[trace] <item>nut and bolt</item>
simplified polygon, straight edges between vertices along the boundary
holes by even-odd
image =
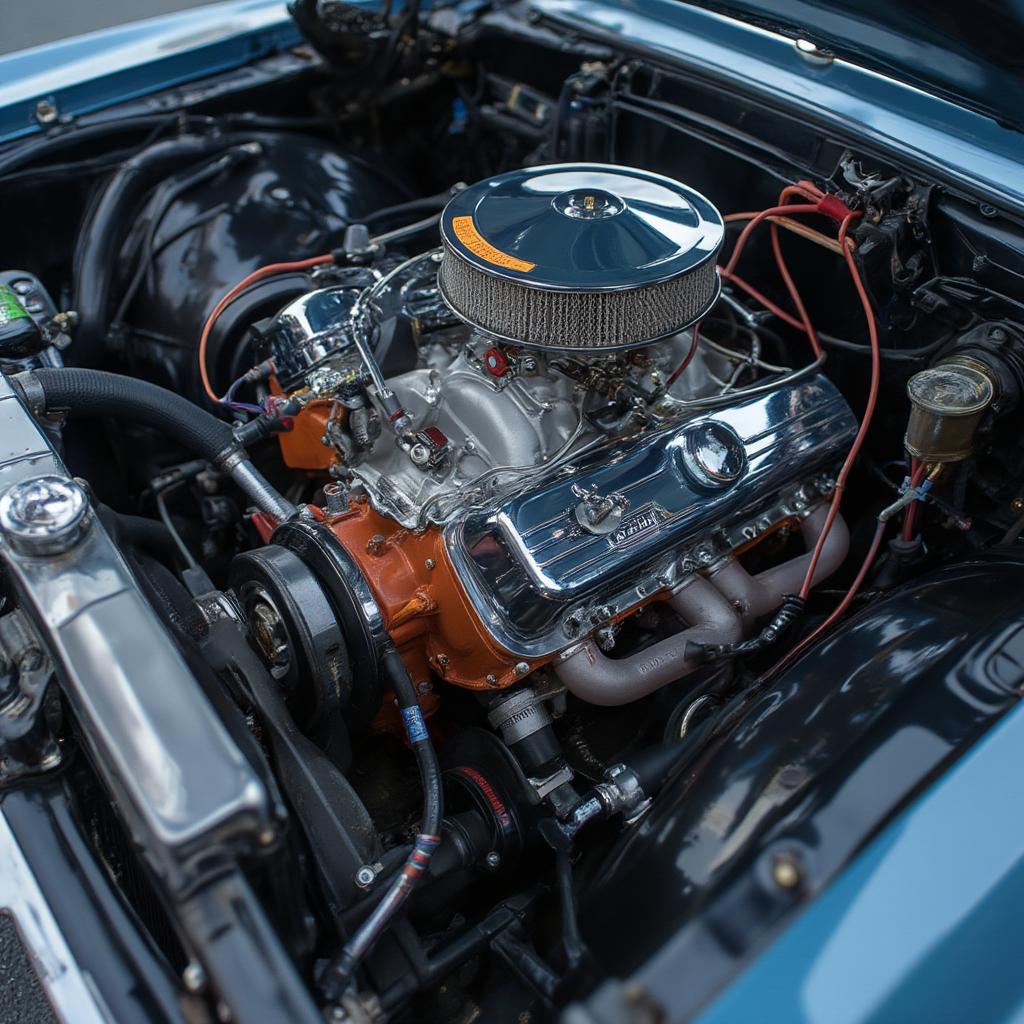
[[[323,490],[325,501],[325,510],[328,515],[335,516],[347,511],[349,506],[347,489],[338,483],[329,483],[324,486]]]
[[[58,108],[52,100],[44,98],[38,101],[35,110],[35,118],[40,124],[47,125],[52,124],[57,121],[59,114]]]
[[[523,677],[529,673],[530,667],[528,663],[523,661],[516,663],[514,670],[517,676]]]
[[[255,602],[250,608],[247,616],[249,629],[252,636],[268,664],[274,668],[286,668],[290,661],[290,650],[287,640],[287,631],[278,610],[266,598]]]
[[[381,534],[374,534],[367,543],[367,552],[374,556],[378,556],[384,553],[386,543],[386,538]]]
[[[359,867],[355,876],[355,882],[358,887],[362,889],[368,889],[373,883],[376,877],[376,873],[373,867],[369,863]]]
[[[488,869],[493,871],[500,867],[501,861],[501,855],[496,851],[490,851],[485,858],[485,863]]]
[[[1019,513],[1024,510],[1024,499],[1018,498],[1013,500],[1011,504],[1011,508],[1014,513]]]
[[[497,677],[492,673],[488,673],[485,680],[488,686],[493,687],[497,685],[498,681]]]
[[[190,993],[197,994],[203,991],[206,987],[207,979],[204,968],[198,961],[192,960],[187,964],[182,973],[182,979],[185,987]]]
[[[427,570],[433,570],[436,566],[436,561],[432,558],[427,558],[425,561],[425,566]]]
[[[437,663],[441,668],[445,668],[449,664],[450,660],[449,656],[445,654],[438,654],[437,659]]]
[[[771,873],[774,881],[780,888],[789,891],[796,889],[803,882],[803,873],[801,865],[793,854],[784,852],[776,852],[772,858]]]

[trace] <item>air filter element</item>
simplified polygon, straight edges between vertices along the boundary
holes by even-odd
[[[724,236],[723,220],[713,205],[697,192],[666,177],[635,169],[599,164],[566,164],[531,168],[502,175],[467,188],[449,202],[440,221],[444,252],[438,281],[446,301],[458,316],[487,335],[515,344],[582,352],[596,352],[644,345],[682,330],[703,316],[715,302],[720,287],[714,261]]]

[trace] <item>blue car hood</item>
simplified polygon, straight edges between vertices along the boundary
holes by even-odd
[[[977,0],[970,4],[923,0],[701,0],[695,4],[789,36],[808,40],[849,60],[986,114],[1018,129],[1024,128],[1024,0]]]

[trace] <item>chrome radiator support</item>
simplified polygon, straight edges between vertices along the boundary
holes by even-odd
[[[142,593],[117,548],[90,510],[81,486],[73,479],[5,377],[0,374],[0,568],[12,581],[22,608],[32,617],[58,667],[58,677],[98,772],[116,795],[134,838],[157,871],[174,887],[194,881],[192,859],[215,842],[254,849],[273,829],[266,789],[228,734]]]
[[[550,657],[660,592],[668,593],[784,521],[802,522],[833,488],[831,473],[856,434],[857,420],[834,384],[819,375],[696,417],[646,437],[595,452],[569,470],[525,490],[491,510],[471,510],[446,527],[447,548],[473,607],[496,642],[524,659]]]

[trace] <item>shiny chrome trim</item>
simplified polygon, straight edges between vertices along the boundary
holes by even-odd
[[[656,591],[671,589],[687,573],[706,567],[771,524],[793,517],[803,519],[827,492],[830,482],[813,478],[837,464],[856,431],[856,418],[834,385],[821,375],[750,397],[735,396],[732,407],[708,411],[646,437],[598,450],[582,459],[571,475],[538,483],[492,509],[470,509],[447,526],[445,533],[450,558],[473,606],[495,641],[518,657],[546,657],[585,637],[610,617],[624,613]],[[730,429],[742,442],[744,462],[739,478],[723,487],[700,487],[678,462],[688,432],[703,424],[718,424]],[[586,534],[576,523],[574,488],[628,496],[634,514],[648,517],[628,536]]]
[[[0,812],[0,907],[9,912],[41,985],[58,1019],[76,1024],[112,1024],[112,1020],[96,997],[93,987],[74,959],[46,898],[5,816]]]
[[[58,676],[96,768],[114,794],[146,856],[165,874],[186,871],[188,858],[210,842],[249,840],[269,824],[268,796],[253,769],[225,730],[154,611],[137,587],[133,575],[101,524],[94,517],[71,550],[45,556],[23,553],[0,539],[0,562],[15,585],[22,606],[36,622],[58,667]],[[0,376],[0,494],[21,481],[44,473],[68,479],[68,473],[5,376]]]

